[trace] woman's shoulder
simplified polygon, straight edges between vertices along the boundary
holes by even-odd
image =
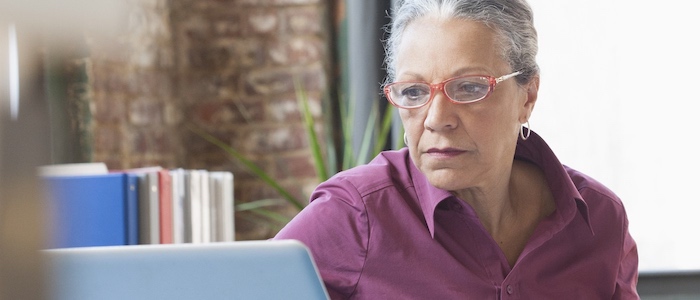
[[[579,192],[586,202],[590,205],[594,202],[600,204],[612,204],[615,206],[622,207],[622,202],[618,195],[609,188],[606,185],[592,177],[568,166],[563,166]]]
[[[360,165],[347,170],[342,171],[334,175],[327,181],[321,184],[321,186],[342,184],[343,185],[352,185],[359,193],[364,194],[376,190],[397,185],[411,185],[410,166],[411,162],[406,148],[398,150],[385,151],[376,156],[373,160],[366,164]]]
[[[407,150],[404,148],[399,150],[384,151],[380,153],[373,159],[369,163],[356,166],[338,173],[331,177],[333,178],[342,178],[347,180],[363,182],[378,179],[390,177],[397,174],[408,172],[408,165],[409,159]]]

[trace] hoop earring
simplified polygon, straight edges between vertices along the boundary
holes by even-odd
[[[404,145],[408,146],[408,142],[406,133],[404,131],[403,137]]]
[[[523,139],[521,140],[526,140],[530,137],[531,133],[529,120],[527,121],[526,122],[527,126],[522,126],[521,124],[520,133],[520,137]],[[525,133],[525,128],[527,128],[527,133]]]

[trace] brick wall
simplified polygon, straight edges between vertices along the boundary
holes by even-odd
[[[304,202],[317,183],[305,132],[298,109],[293,80],[300,80],[309,95],[314,116],[321,122],[321,100],[327,88],[328,48],[327,4],[321,0],[131,0],[127,26],[118,39],[102,39],[93,36],[89,41],[94,99],[94,160],[106,162],[113,169],[159,165],[169,168],[181,167],[233,171],[235,175],[235,196],[238,203],[264,199],[280,199],[279,195],[219,149],[187,129],[188,124],[201,128],[224,141],[256,163]],[[271,223],[253,213],[237,213],[237,239],[257,239],[271,237],[279,228],[279,224]],[[290,217],[298,212],[289,205],[280,205],[273,209]]]
[[[179,166],[187,149],[183,149],[178,131],[182,116],[179,100],[173,89],[174,75],[172,71],[174,66],[172,35],[170,30],[169,11],[165,0],[140,0],[129,2],[129,14],[123,29],[117,38],[90,37],[89,42],[92,72],[90,78],[93,87],[94,115],[94,153],[93,160],[106,162],[110,168],[120,169],[156,165],[167,167]]]

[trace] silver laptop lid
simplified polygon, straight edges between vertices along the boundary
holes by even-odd
[[[49,266],[51,299],[61,300],[114,299],[312,299],[328,299],[327,293],[308,249],[298,241],[287,240],[283,241],[245,241],[224,243],[116,246],[55,249],[42,251],[48,258]]]

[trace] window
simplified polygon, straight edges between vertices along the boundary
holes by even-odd
[[[700,141],[700,94],[698,90],[700,75],[700,45],[697,41],[700,25],[696,10],[688,7],[689,0],[670,0],[665,2],[629,0],[591,0],[565,1],[529,0],[534,10],[540,45],[538,59],[542,71],[539,98],[531,122],[533,129],[545,138],[563,163],[590,175],[607,185],[623,199],[630,221],[630,230],[639,245],[640,271],[700,270],[700,239],[696,236],[700,225],[700,196],[696,189],[700,184]]]

